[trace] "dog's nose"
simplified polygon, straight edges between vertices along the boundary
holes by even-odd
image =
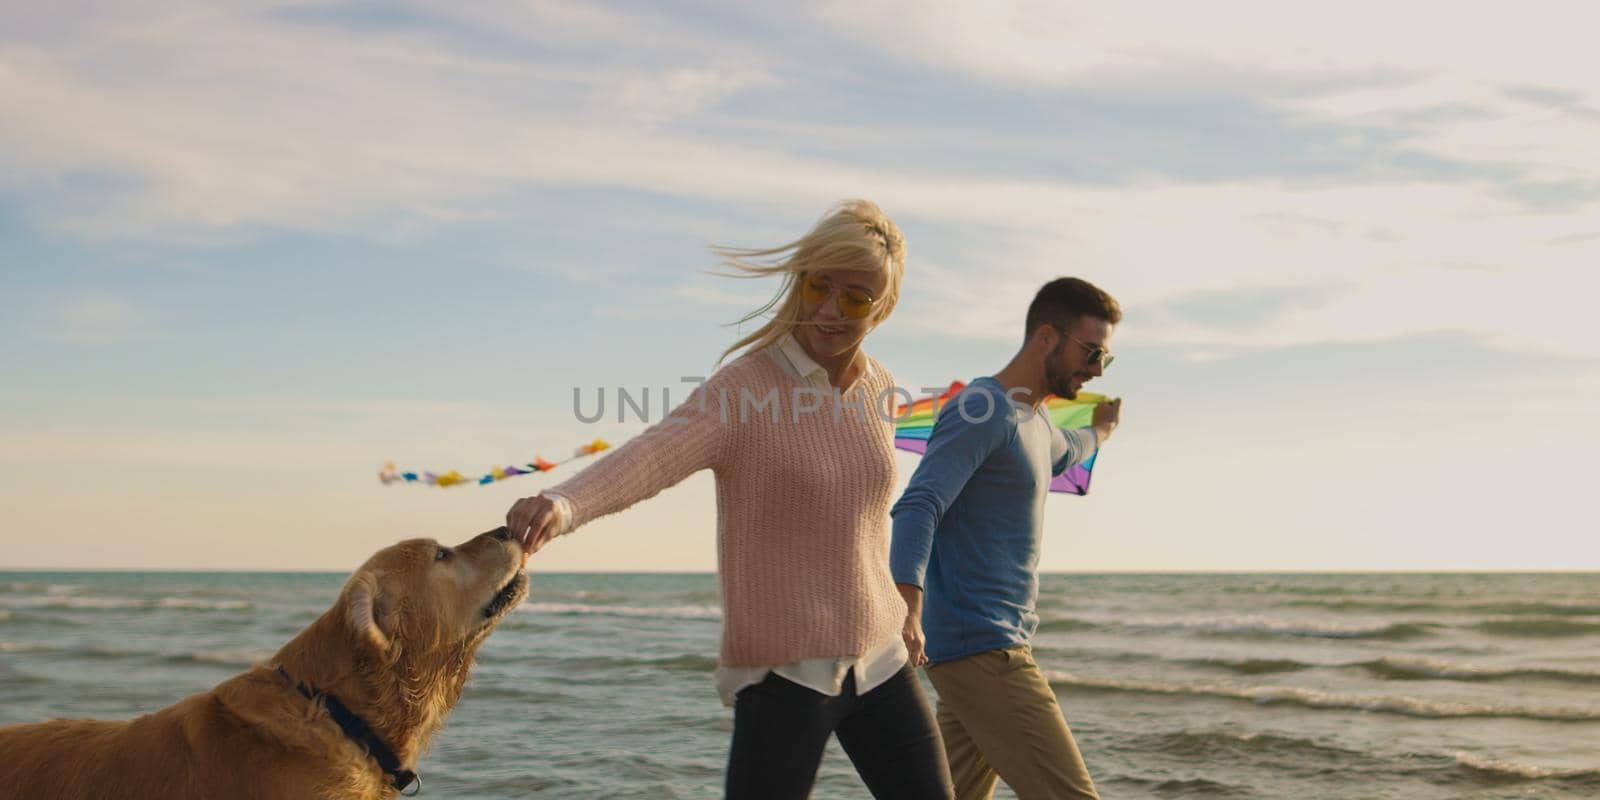
[[[503,542],[510,541],[512,537],[508,528],[503,525],[489,532],[489,535],[495,539]]]

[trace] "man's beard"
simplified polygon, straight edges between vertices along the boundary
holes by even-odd
[[[1071,375],[1063,375],[1054,368],[1054,364],[1064,343],[1058,344],[1045,360],[1044,369],[1046,388],[1051,394],[1070,400],[1075,398],[1076,392],[1071,389]]]

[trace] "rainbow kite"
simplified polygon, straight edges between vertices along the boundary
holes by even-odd
[[[901,406],[896,415],[895,446],[901,450],[924,454],[936,419],[936,409],[942,410],[966,385],[958,381],[952,383],[947,390],[936,398],[927,398],[913,402],[909,407]],[[1045,409],[1053,425],[1063,429],[1089,427],[1092,423],[1095,405],[1109,401],[1104,395],[1080,391],[1073,400],[1052,396],[1046,402]],[[1050,491],[1082,496],[1087,494],[1097,452],[1083,463],[1070,468],[1052,480]]]
[[[444,487],[472,484],[485,485],[519,475],[548,471],[569,461],[590,456],[609,448],[610,444],[600,439],[595,440],[576,449],[573,456],[560,462],[550,462],[537,457],[532,462],[522,465],[496,466],[479,478],[472,479],[453,469],[443,473],[427,471],[398,471],[393,462],[387,462],[377,475],[384,485],[403,482]]]

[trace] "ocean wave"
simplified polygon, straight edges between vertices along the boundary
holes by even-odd
[[[46,675],[29,671],[19,672],[13,669],[7,662],[0,660],[0,681],[9,689],[14,689],[25,686],[33,686],[46,685],[52,683],[52,679]]]
[[[519,611],[527,613],[558,615],[590,615],[644,618],[719,620],[723,617],[720,609],[713,606],[695,605],[664,606],[652,607],[540,602],[536,603],[526,603],[519,607]]]
[[[1479,773],[1498,782],[1508,779],[1518,781],[1531,781],[1546,780],[1592,782],[1600,783],[1600,768],[1587,768],[1567,769],[1533,766],[1479,756],[1463,752],[1456,752],[1452,756],[1459,767],[1473,773]]]
[[[684,654],[657,658],[618,656],[587,656],[565,657],[560,656],[520,657],[515,660],[519,663],[544,663],[559,667],[560,671],[568,673],[576,671],[589,672],[640,667],[672,671],[695,672],[710,672],[716,669],[718,662],[715,657],[699,654]]]
[[[1591,604],[1540,603],[1524,602],[1510,602],[1472,605],[1467,608],[1472,611],[1480,613],[1513,616],[1521,615],[1530,616],[1600,616],[1600,605]]]
[[[78,584],[51,584],[36,582],[20,582],[14,581],[0,585],[0,594],[14,593],[25,594],[33,594],[41,592],[54,596],[74,594],[82,590],[83,586]]]
[[[1192,778],[1188,779],[1168,779],[1154,785],[1151,791],[1160,796],[1176,795],[1186,797],[1255,797],[1256,793],[1246,787],[1236,786],[1202,778]]]
[[[48,645],[40,643],[22,642],[0,642],[0,653],[15,653],[48,652],[56,649]]]
[[[1600,709],[1562,708],[1458,703],[1392,695],[1347,695],[1293,687],[1236,687],[1217,684],[1083,678],[1064,672],[1050,671],[1045,674],[1052,685],[1086,690],[1216,698],[1249,701],[1260,705],[1281,704],[1321,710],[1342,710],[1387,713],[1429,719],[1484,718],[1511,718],[1550,721],[1600,721]]]
[[[498,700],[507,700],[558,708],[568,708],[581,707],[581,703],[570,694],[557,691],[544,691],[519,684],[474,682],[467,691],[474,702]]]
[[[0,606],[15,609],[59,609],[82,610],[111,610],[141,607],[147,605],[148,601],[135,598],[110,596],[98,597],[72,596],[61,594],[13,597],[0,597]]]
[[[693,672],[714,672],[719,664],[717,658],[710,656],[695,654],[681,655],[655,659],[633,659],[639,665],[672,671]]]
[[[1309,662],[1286,658],[1186,658],[1170,659],[1160,656],[1142,656],[1124,653],[1120,658],[1126,660],[1153,660],[1243,675],[1258,675],[1316,670],[1360,669],[1380,679],[1402,681],[1441,680],[1465,682],[1494,682],[1523,680],[1546,681],[1585,685],[1600,684],[1600,671],[1571,670],[1548,667],[1488,667],[1417,657],[1387,657],[1371,660],[1340,662]]]
[[[1532,602],[1467,603],[1463,604],[1356,599],[1326,600],[1290,600],[1284,605],[1338,612],[1427,613],[1472,614],[1507,616],[1600,616],[1600,605]]]
[[[1291,659],[1260,659],[1254,658],[1242,659],[1201,658],[1199,659],[1182,659],[1180,663],[1203,667],[1218,668],[1244,675],[1254,675],[1293,672],[1317,668],[1325,665],[1302,662]]]
[[[1561,618],[1535,618],[1533,619],[1505,619],[1484,621],[1471,626],[1474,630],[1495,635],[1528,638],[1560,638],[1589,635],[1600,635],[1600,621],[1584,621]]]
[[[1440,626],[1434,623],[1419,622],[1366,625],[1279,620],[1253,615],[1246,616],[1198,619],[1154,620],[1135,620],[1125,623],[1125,627],[1134,630],[1177,630],[1195,632],[1205,635],[1268,638],[1286,637],[1297,638],[1362,639],[1390,641],[1403,641],[1427,636]]]
[[[31,595],[16,597],[0,597],[0,612],[9,615],[8,609],[51,609],[81,611],[103,611],[133,609],[154,609],[204,611],[233,611],[250,609],[254,605],[247,601],[235,599],[207,600],[190,597],[172,596],[155,599],[114,596],[79,596],[63,594]]]
[[[656,661],[653,665],[668,670],[688,672],[714,672],[720,664],[716,657],[697,655],[685,655]]]
[[[722,619],[722,611],[715,606],[703,605],[677,605],[655,606],[620,605],[590,605],[586,603],[525,603],[516,610],[532,614],[559,614],[563,616],[625,616],[629,618],[656,619]]]
[[[139,651],[100,647],[88,647],[63,651],[78,659],[94,661],[114,661],[128,659],[147,659],[155,654],[145,651]]]
[[[1105,785],[1117,784],[1121,787],[1137,787],[1141,792],[1138,796],[1197,798],[1257,798],[1263,796],[1260,790],[1248,784],[1235,785],[1198,777],[1182,778],[1169,778],[1151,777],[1141,772],[1136,774],[1107,770],[1096,773],[1097,781]]]
[[[1266,754],[1286,756],[1298,761],[1309,759],[1328,762],[1341,762],[1366,756],[1362,752],[1319,743],[1309,739],[1266,733],[1237,733],[1221,731],[1177,731],[1139,737],[1135,747],[1142,752],[1156,752],[1198,759],[1256,757]]]
[[[65,629],[91,627],[87,620],[69,614],[53,613],[48,609],[41,613],[29,612],[21,612],[13,613],[7,621],[8,626],[57,629]]]
[[[631,598],[625,594],[593,590],[555,590],[544,587],[538,587],[530,590],[529,602],[539,603],[540,602],[553,603],[572,602],[590,605],[619,605],[627,603]]]
[[[25,582],[8,582],[4,584],[0,584],[0,593],[14,593],[37,592],[42,588],[41,584]]]
[[[20,652],[45,651],[60,653],[85,661],[113,661],[130,660],[169,664],[196,664],[250,667],[270,660],[276,651],[264,650],[205,650],[177,653],[169,653],[157,651],[106,647],[61,648],[57,647],[23,645]],[[9,651],[0,643],[0,653]]]
[[[164,663],[218,665],[240,667],[250,667],[265,663],[271,659],[276,651],[262,650],[213,650],[169,655],[161,659]]]
[[[1600,620],[1569,616],[1520,616],[1471,622],[1423,619],[1399,622],[1358,623],[1329,620],[1297,620],[1247,614],[1232,616],[1204,617],[1137,617],[1126,619],[1086,619],[1069,617],[1049,620],[1040,624],[1039,631],[1077,631],[1118,626],[1131,632],[1183,632],[1209,636],[1264,638],[1316,638],[1389,641],[1407,641],[1431,636],[1442,629],[1473,630],[1491,635],[1524,638],[1562,638],[1600,634]]]
[[[239,600],[222,600],[214,601],[183,597],[164,597],[155,603],[159,608],[170,609],[204,611],[225,611],[246,610],[252,608],[253,604],[247,601]]]
[[[1075,618],[1057,618],[1041,621],[1038,626],[1037,631],[1041,633],[1050,632],[1068,632],[1098,629],[1101,625],[1091,621]]]
[[[1495,668],[1459,664],[1422,658],[1384,658],[1376,660],[1352,663],[1344,666],[1363,668],[1377,677],[1394,680],[1448,680],[1468,682],[1491,682],[1522,679],[1544,680],[1583,684],[1600,683],[1600,672],[1531,667]]]
[[[1268,594],[1283,594],[1313,596],[1330,596],[1348,594],[1349,590],[1343,587],[1331,586],[1325,586],[1317,587],[1277,582],[1244,586],[1234,585],[1219,587],[1219,591],[1226,594],[1247,594],[1251,595]]]

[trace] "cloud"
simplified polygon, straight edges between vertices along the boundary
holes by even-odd
[[[1142,78],[1060,95],[1046,105],[1022,91],[979,97],[939,82],[909,81],[895,92],[816,69],[814,54],[728,42],[710,22],[582,5],[488,6],[303,4],[270,11],[230,5],[199,15],[149,5],[147,18],[86,21],[70,33],[74,48],[42,47],[22,36],[0,51],[0,94],[31,110],[1,134],[12,151],[13,187],[57,186],[63,176],[113,176],[93,186],[57,188],[39,214],[56,226],[90,234],[178,239],[268,229],[392,231],[494,218],[507,194],[527,186],[601,186],[726,202],[811,203],[862,185],[981,201],[940,203],[931,213],[958,218],[992,206],[991,216],[1030,226],[1040,219],[993,195],[1018,189],[1058,194],[1080,185],[1282,180],[1402,183],[1408,180],[1517,179],[1525,189],[1508,195],[1551,207],[1588,201],[1578,175],[1548,173],[1412,143],[1417,113],[1439,107],[1432,95],[1404,104],[1393,120],[1352,119],[1333,92],[1394,92],[1396,80],[1328,68],[1299,81],[1296,62],[1228,66],[1232,77],[1256,76],[1266,89],[1228,79],[1193,87],[1195,40],[1178,37],[1140,57],[1096,57],[1106,65],[1146,64]],[[992,50],[1027,60],[1048,60],[1056,48],[1010,49],[1010,36],[1042,41],[1040,30],[1111,31],[1113,42],[1131,40],[1122,13],[1087,14],[1090,24],[1037,7],[1002,20],[936,9],[911,24],[926,37],[957,36],[982,46],[957,55],[976,60]],[[854,93],[851,114],[803,117],[835,89]],[[962,103],[979,103],[1021,123],[986,127],[963,115]],[[901,122],[900,94],[947,112],[924,122]],[[1140,24],[1132,40],[1176,34]],[[862,26],[838,20],[836,35],[857,36]]]
[[[166,238],[271,226],[327,231],[442,223],[493,215],[499,194],[524,182],[606,184],[607,161],[629,151],[633,135],[716,104],[763,80],[759,65],[743,57],[680,62],[665,70],[652,63],[585,64],[583,53],[542,55],[577,32],[618,45],[646,35],[625,15],[554,6],[553,21],[569,27],[539,28],[524,14],[502,22],[504,33],[526,48],[518,59],[465,50],[459,37],[433,37],[419,25],[373,26],[363,32],[224,6],[203,14],[154,11],[149,19],[82,23],[68,49],[12,40],[0,49],[0,96],[19,111],[0,133],[9,150],[7,189],[57,185],[60,175],[119,175],[124,184],[55,192],[61,199],[42,216],[55,226],[91,234]],[[78,214],[90,200],[104,213]],[[692,48],[687,38],[669,49]]]
[[[1272,166],[1294,156],[1309,167],[1320,159],[1345,182],[1393,177],[1473,182],[1490,192],[1509,182],[1502,195],[1536,210],[1592,208],[1600,167],[1592,131],[1600,89],[1600,57],[1583,40],[1584,21],[1600,22],[1600,12],[1559,3],[1465,9],[1445,2],[1359,3],[1321,9],[1264,2],[1236,2],[1177,8],[1167,4],[1019,3],[1003,8],[953,3],[831,3],[821,15],[862,47],[879,47],[906,64],[1007,90],[1069,94],[1098,91],[1130,99],[1158,97],[1167,108],[1183,108],[1203,98],[1227,98],[1233,112],[1220,120],[1203,111],[1172,122],[1200,142],[1215,145],[1208,133],[1223,124],[1232,133],[1252,133],[1251,116],[1275,123],[1276,133],[1247,143]],[[1505,40],[1504,30],[1526,31],[1525,45]],[[901,35],[881,39],[872,33],[893,24]],[[1292,178],[1302,170],[1277,173]]]
[[[1354,287],[1347,284],[1323,284],[1300,286],[1273,286],[1197,292],[1178,298],[1152,310],[1154,314],[1172,316],[1185,323],[1231,331],[1257,331],[1267,324],[1297,311],[1312,311],[1325,306],[1340,295],[1349,293]]]
[[[624,80],[615,98],[620,117],[634,119],[647,126],[658,126],[673,120],[694,116],[708,109],[713,108],[769,80],[758,74],[741,74],[705,68],[672,69],[663,74],[637,75]]]
[[[1309,7],[1254,0],[1178,6],[1152,2],[1114,4],[1036,0],[1009,4],[1001,9],[964,3],[893,0],[886,2],[834,2],[819,12],[841,35],[928,66],[1016,83],[1077,84],[1119,77],[1126,85],[1192,85],[1206,82],[1223,68],[1258,74],[1268,70],[1282,85],[1315,87],[1315,78],[1365,73],[1425,75],[1444,72],[1475,76],[1516,74],[1532,85],[1557,86],[1593,81],[1594,52],[1586,48],[1585,23],[1596,21],[1600,13],[1563,2],[1537,2],[1516,7],[1478,6],[1467,8],[1442,0],[1396,4],[1369,0],[1332,7]],[[1525,49],[1505,40],[1505,31],[1514,29],[1530,33]],[[885,38],[879,32],[892,28],[900,35]]]
[[[1565,112],[1590,122],[1600,122],[1600,110],[1585,103],[1585,93],[1567,89],[1533,86],[1516,86],[1506,88],[1505,93],[1508,97],[1539,106]]]
[[[149,333],[149,315],[124,298],[108,294],[92,294],[81,296],[55,299],[47,302],[36,310],[32,321],[27,327],[30,334],[39,339],[77,345],[102,345],[115,343]]]
[[[929,328],[1004,340],[1015,339],[1015,322],[1038,286],[1055,275],[1076,274],[1094,281],[1118,297],[1128,314],[1117,337],[1135,344],[1187,343],[1197,346],[1281,346],[1353,338],[1377,338],[1444,329],[1480,330],[1517,346],[1574,353],[1600,354],[1592,318],[1584,309],[1600,241],[1578,238],[1551,244],[1554,238],[1593,231],[1587,214],[1522,215],[1497,198],[1422,183],[1401,187],[1330,187],[1315,191],[1245,185],[1103,190],[1029,198],[1058,218],[1023,232],[999,232],[975,223],[908,227],[914,268],[908,273],[904,317],[929,321]],[[1220,298],[1261,301],[1279,288],[1299,286],[1277,306],[1232,305],[1236,318],[1229,322]],[[983,274],[983,289],[972,287],[972,275]],[[1007,197],[1014,205],[1025,202],[1020,191]],[[1194,298],[1208,298],[1203,315]]]
[[[1225,346],[1477,327],[1529,346],[1591,353],[1600,343],[1575,300],[1597,253],[1592,224],[1600,177],[1587,109],[1598,70],[1567,70],[1589,56],[1558,51],[1567,31],[1516,59],[1487,62],[1480,47],[1506,20],[1478,11],[1442,15],[1451,29],[1415,39],[1429,12],[1372,5],[1332,12],[1244,4],[1228,12],[1036,3],[997,13],[964,6],[883,4],[751,18],[731,7],[690,14],[584,4],[332,4],[183,6],[149,2],[106,14],[17,22],[0,47],[0,102],[15,110],[0,129],[0,191],[22,195],[37,222],[94,241],[245,241],[288,229],[386,240],[465,228],[513,241],[554,198],[579,204],[553,217],[576,221],[571,250],[636,259],[624,244],[640,225],[707,226],[712,218],[802,221],[841,196],[870,195],[912,231],[913,270],[906,309],[967,336],[1011,338],[1017,307],[1048,277],[1081,272],[1113,289],[1132,312],[1121,336],[1137,342]],[[1346,287],[1318,303],[1192,305],[1195,299],[1330,285]],[[719,240],[792,239],[792,231],[713,236]],[[751,36],[733,41],[716,27],[727,22]],[[1541,303],[1508,304],[1515,292],[1536,293]],[[609,283],[624,267],[600,264]]]

